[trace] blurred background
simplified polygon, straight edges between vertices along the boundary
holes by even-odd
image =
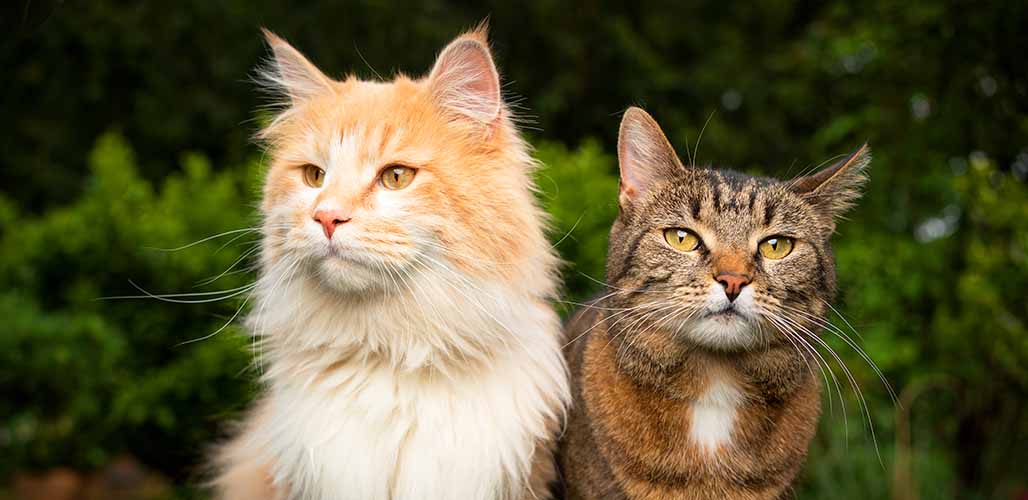
[[[868,140],[874,152],[870,187],[857,209],[840,225],[835,244],[840,287],[836,325],[857,339],[897,391],[899,406],[861,354],[836,336],[824,334],[839,360],[824,352],[842,386],[825,388],[825,415],[796,494],[802,499],[1028,499],[1028,121],[1028,4],[1021,2],[774,1],[762,2],[468,2],[437,0],[413,4],[378,1],[320,2],[303,7],[258,0],[151,2],[21,0],[0,8],[0,368],[0,498],[201,498],[202,457],[255,394],[255,373],[244,332],[232,320],[244,299],[232,290],[253,281],[254,237],[234,230],[253,226],[262,170],[261,150],[249,139],[266,116],[259,110],[267,101],[249,80],[266,53],[258,30],[262,25],[280,33],[331,75],[423,74],[446,41],[488,16],[499,66],[544,170],[538,173],[542,201],[555,218],[553,238],[565,259],[566,297],[578,301],[599,289],[609,225],[616,213],[616,133],[621,111],[631,104],[644,106],[658,119],[684,158],[779,177],[795,176]],[[132,283],[156,293],[212,292],[207,302],[180,304],[148,300],[96,300],[106,296],[139,294]],[[862,392],[850,386],[843,363]]]

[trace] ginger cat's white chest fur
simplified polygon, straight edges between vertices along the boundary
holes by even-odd
[[[548,466],[560,406],[568,391],[556,334],[557,317],[544,303],[481,285],[482,298],[462,300],[440,293],[421,296],[421,307],[402,317],[391,317],[389,312],[409,307],[400,300],[358,305],[351,311],[321,301],[333,299],[300,281],[279,290],[279,299],[254,320],[253,329],[269,331],[268,367],[265,374],[268,390],[239,439],[226,449],[228,461],[237,464],[240,478],[264,473],[275,498],[336,499],[521,499],[543,494],[549,475],[538,470]],[[465,338],[474,330],[483,338],[501,339],[487,358],[469,359],[439,357],[427,363],[417,355],[431,350],[416,343],[422,338]],[[338,340],[299,352],[274,346],[313,337]],[[366,349],[388,338],[404,346],[403,353]],[[404,368],[412,355],[423,368]]]
[[[306,388],[287,385],[275,389],[266,404],[266,429],[261,432],[278,463],[270,472],[281,481],[292,481],[291,490],[303,492],[303,498],[343,499],[383,499],[448,498],[477,499],[521,497],[506,480],[511,473],[528,475],[534,454],[547,455],[549,450],[533,450],[532,445],[548,432],[544,416],[534,408],[537,382],[509,360],[500,360],[488,370],[452,381],[427,373],[396,374],[391,367],[358,365],[340,367]]]

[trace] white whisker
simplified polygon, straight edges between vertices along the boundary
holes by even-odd
[[[802,333],[803,333],[826,349],[843,370],[859,400],[861,408],[867,420],[874,447],[880,463],[884,468],[884,462],[881,456],[877,441],[872,418],[868,405],[854,376],[840,356],[823,340],[799,322],[783,314],[782,319],[794,325]]]
[[[257,285],[254,283],[227,290],[208,292],[176,293],[177,294],[154,294],[143,288],[130,279],[129,283],[144,295],[131,295],[102,297],[96,300],[148,299],[153,299],[165,302],[184,304],[194,304],[215,302],[227,299],[245,293]],[[175,297],[207,297],[218,295],[216,297],[206,299],[188,300],[178,299]]]
[[[898,405],[898,399],[896,394],[883,373],[867,352],[843,331],[835,325],[826,320],[799,309],[782,304],[783,307],[795,313],[802,315],[841,339],[855,351],[872,369],[879,378],[889,393],[894,403]]]
[[[232,234],[257,232],[262,229],[255,227],[245,228],[227,231],[203,238],[188,244],[173,248],[143,247],[149,250],[153,250],[165,252],[174,252],[182,250],[219,238]]]
[[[177,347],[192,343],[203,341],[212,338],[232,324],[238,316],[254,293],[252,288],[250,292],[233,314],[223,325],[213,332],[207,335],[197,338],[181,342],[175,345]]]

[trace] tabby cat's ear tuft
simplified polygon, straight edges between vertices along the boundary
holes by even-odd
[[[790,189],[803,197],[815,206],[830,213],[833,217],[838,216],[850,208],[862,194],[862,190],[868,179],[867,171],[870,165],[871,155],[869,146],[865,143],[842,160],[816,173],[792,180],[789,184]]]
[[[631,107],[625,113],[621,122],[618,140],[618,155],[620,170],[620,192],[619,199],[623,207],[634,199],[646,192],[656,183],[681,173],[685,168],[658,124],[647,112],[637,107]]]
[[[456,38],[440,53],[428,78],[431,91],[436,101],[442,108],[458,117],[468,118],[481,124],[493,125],[501,115],[502,101],[500,90],[499,75],[488,46],[485,24]]]
[[[262,80],[272,89],[289,97],[294,105],[315,96],[332,90],[332,80],[322,72],[296,49],[283,39],[267,29],[262,28],[262,32],[273,54],[273,59],[269,68],[261,72]]]

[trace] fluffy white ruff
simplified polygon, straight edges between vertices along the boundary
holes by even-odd
[[[517,285],[474,282],[450,269],[435,267],[413,274],[404,289],[357,298],[330,292],[302,270],[291,276],[262,275],[258,304],[249,322],[262,343],[267,391],[236,448],[269,466],[275,484],[288,490],[292,499],[487,499],[530,497],[527,483],[533,461],[546,451],[568,398],[567,374],[560,348],[559,320],[543,299]]]

